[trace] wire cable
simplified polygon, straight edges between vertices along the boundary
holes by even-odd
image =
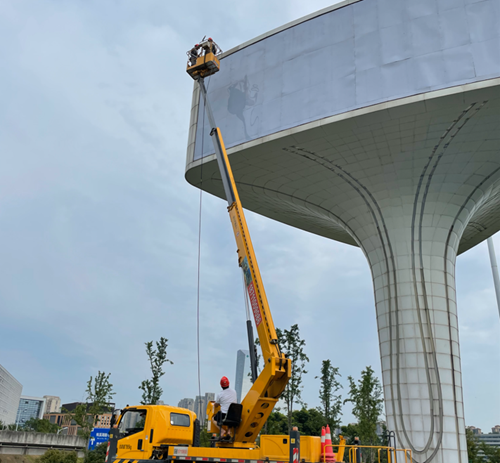
[[[198,417],[202,417],[201,370],[200,343],[200,299],[201,277],[201,248],[202,226],[202,221],[203,191],[202,187],[203,179],[203,158],[204,136],[205,132],[202,129],[201,146],[200,181],[199,190],[200,188],[199,201],[198,228],[198,245],[197,268],[197,300],[196,315],[197,319],[196,324],[197,348],[197,364],[198,386]],[[205,128],[205,111],[202,111],[202,127]],[[208,88],[209,81],[206,88]]]
[[[199,211],[198,220],[199,224],[198,237],[198,257],[197,280],[197,363],[198,385],[198,395],[200,399],[198,402],[199,405],[198,416],[201,417],[201,372],[200,349],[200,286],[201,252],[201,242],[202,220],[202,191],[200,188],[199,203]]]

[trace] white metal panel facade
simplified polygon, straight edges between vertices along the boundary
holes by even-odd
[[[16,420],[16,416],[22,391],[22,385],[0,364],[0,420],[4,425],[13,424]]]
[[[313,18],[265,38],[223,58],[220,72],[206,80],[209,95],[217,122],[223,134],[227,148],[280,131],[316,120],[382,102],[500,76],[500,0],[362,0]],[[203,105],[199,102],[194,153],[187,154],[197,159],[213,152]]]

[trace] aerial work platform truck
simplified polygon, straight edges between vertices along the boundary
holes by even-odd
[[[312,463],[342,461],[344,457],[345,441],[341,435],[339,445],[330,446],[330,459],[325,458],[325,450],[319,436],[303,436],[296,428],[288,435],[259,435],[262,429],[291,377],[291,361],[281,351],[244,214],[220,130],[216,124],[207,95],[204,79],[220,70],[220,49],[211,38],[195,46],[188,53],[187,73],[196,81],[205,103],[205,109],[211,129],[211,135],[228,205],[228,210],[237,246],[238,265],[242,269],[250,310],[253,316],[259,339],[263,364],[262,371],[257,375],[256,360],[252,322],[247,315],[247,327],[249,342],[253,385],[240,404],[231,404],[225,419],[219,424],[228,430],[229,439],[215,438],[210,447],[200,447],[200,434],[202,430],[211,434],[218,431],[212,424],[212,419],[218,412],[217,406],[212,402],[207,405],[207,423],[200,423],[195,412],[182,408],[165,405],[149,405],[129,406],[123,409],[115,427],[111,429],[106,463],[123,463],[153,460],[210,461],[233,463],[254,463],[269,462]],[[334,454],[332,447],[338,449]]]

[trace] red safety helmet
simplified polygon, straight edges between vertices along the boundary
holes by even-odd
[[[212,41],[212,38],[208,38],[208,41]]]
[[[223,376],[220,381],[220,383],[221,387],[226,388],[224,387],[229,387],[230,384],[228,378],[224,376]]]

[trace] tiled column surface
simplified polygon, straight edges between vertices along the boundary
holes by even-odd
[[[354,235],[358,238],[370,264],[374,286],[386,412],[389,429],[396,432],[398,446],[411,449],[415,461],[436,463],[467,462],[455,284],[455,264],[460,237],[474,212],[497,193],[500,164],[499,160],[490,163],[472,162],[474,172],[464,176],[460,174],[434,177],[440,169],[433,170],[432,165],[437,159],[431,156],[425,164],[413,163],[415,167],[383,183],[378,183],[375,176],[362,182],[350,177],[362,201],[357,208],[353,199],[351,203],[352,219],[346,221]],[[443,170],[455,169],[448,162]],[[455,166],[456,170],[463,170],[464,166]]]
[[[419,217],[414,221],[413,215],[390,218],[395,211],[389,209],[381,211],[387,222],[399,222],[399,226],[381,227],[380,245],[375,247],[372,243],[366,243],[373,276],[375,294],[386,411],[389,430],[395,430],[399,446],[412,449],[415,461],[450,462],[467,462],[458,331],[455,291],[455,261],[458,242],[456,233],[452,231],[454,218],[431,212],[423,215],[421,228]],[[462,214],[469,212],[464,209]]]
[[[385,166],[390,171],[398,172],[393,177],[386,175],[382,183],[377,175],[358,182],[353,174],[350,179],[353,187],[357,185],[358,207],[353,197],[349,212],[351,219],[344,212],[345,222],[359,241],[368,259],[373,277],[388,429],[396,431],[398,446],[411,449],[415,461],[436,463],[467,462],[455,284],[455,264],[460,238],[471,217],[483,204],[497,194],[497,184],[500,172],[500,160],[493,156],[488,163],[486,156],[461,157],[458,151],[448,157],[407,155],[409,170]],[[459,165],[459,159],[468,159],[463,164]]]

